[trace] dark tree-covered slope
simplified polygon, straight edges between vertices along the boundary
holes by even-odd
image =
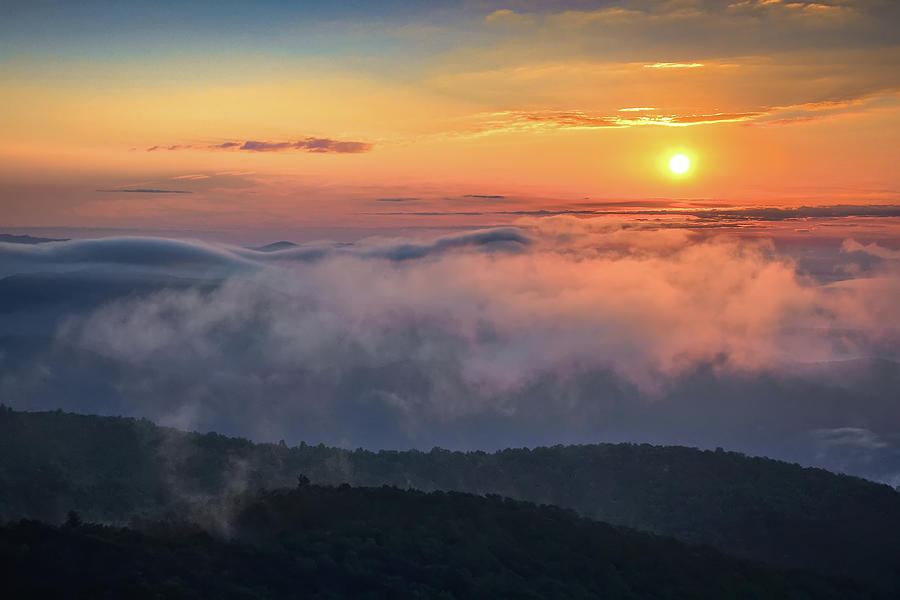
[[[785,571],[725,556],[713,550],[690,548],[676,541],[591,521],[559,508],[457,493],[401,491],[395,488],[308,487],[246,495],[193,510],[200,525],[180,521],[145,523],[135,530],[72,523],[58,528],[28,521],[0,527],[0,564],[4,570],[4,590],[13,597],[128,598],[384,598],[679,599],[860,599],[877,597],[859,585],[804,573]]]
[[[379,485],[489,493],[569,508],[594,519],[671,536],[693,544],[707,544],[735,556],[874,583],[900,594],[900,495],[888,486],[795,465],[732,453],[647,445],[609,444],[463,453],[440,450],[395,452],[349,451],[321,446],[262,444],[211,434],[190,434],[156,426],[149,421],[55,413],[0,412],[0,519],[28,517],[60,522],[71,508],[90,520],[125,523],[135,514],[150,514],[173,504],[236,492],[294,485],[300,472],[319,484]]]

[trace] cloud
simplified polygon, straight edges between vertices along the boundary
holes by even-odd
[[[201,180],[208,179],[212,176],[204,174],[188,174],[186,175],[176,176],[171,179],[175,180]]]
[[[718,201],[700,202],[699,201],[643,200],[585,202],[580,204],[585,208],[552,208],[469,212],[455,211],[418,211],[379,213],[374,214],[420,216],[461,215],[503,215],[548,216],[560,215],[581,216],[627,215],[638,216],[665,216],[678,217],[678,224],[682,227],[694,227],[708,225],[725,225],[733,223],[790,221],[795,220],[864,217],[900,217],[900,205],[840,205],[781,207],[720,207],[723,203]]]
[[[462,249],[494,251],[515,251],[529,246],[533,241],[526,231],[511,226],[447,235],[420,242],[404,240],[375,238],[359,244],[314,243],[299,245],[282,242],[278,252],[271,252],[269,246],[255,249],[185,240],[149,237],[114,237],[86,240],[58,241],[48,240],[41,244],[0,243],[0,277],[20,272],[72,270],[101,265],[126,267],[155,267],[177,276],[199,275],[205,272],[216,277],[231,275],[262,268],[271,263],[313,262],[332,257],[350,257],[362,260],[373,259],[400,261],[431,256]]]
[[[533,240],[527,233],[517,228],[506,227],[475,231],[441,237],[431,242],[423,243],[407,243],[395,244],[384,247],[360,251],[359,256],[366,258],[387,258],[393,260],[403,260],[423,258],[430,255],[455,249],[471,247],[499,250],[518,251],[532,244]]]
[[[386,259],[392,261],[402,261],[422,258],[464,248],[494,251],[518,251],[530,245],[533,241],[527,233],[518,228],[504,227],[442,236],[426,242],[411,242],[400,240],[387,240],[373,239],[364,244],[334,246],[330,245],[304,245],[274,254],[278,260],[316,261],[331,257],[344,256],[362,259]]]
[[[803,66],[777,67],[763,59],[746,59],[747,74],[734,73],[735,64],[716,63],[717,72],[700,81],[692,82],[684,78],[668,83],[655,90],[654,85],[631,73],[633,65],[567,63],[530,65],[445,76],[440,82],[445,87],[469,86],[485,91],[493,98],[512,95],[506,102],[510,109],[469,115],[449,135],[476,137],[500,133],[539,133],[563,130],[583,130],[656,126],[677,127],[744,123],[755,126],[780,126],[876,112],[894,113],[900,105],[900,81],[888,83],[887,58],[882,56],[872,67],[874,82],[849,82],[862,71],[850,58],[844,57],[835,69],[847,69],[847,74],[828,77],[842,84],[817,91],[826,70]],[[655,97],[676,97],[695,98],[690,104],[670,108],[644,106],[611,108],[627,102]],[[602,87],[617,89],[616,100],[598,103],[595,96],[569,91],[572,79],[584,80],[586,88]],[[730,89],[747,89],[740,102],[695,94],[697,88]],[[759,94],[753,81],[761,81],[773,89],[786,90],[783,94]],[[521,104],[545,106],[549,108],[524,110],[513,108]],[[560,105],[577,107],[565,110],[552,110]],[[735,110],[717,110],[722,105],[733,106]],[[800,98],[811,101],[784,102]],[[814,80],[806,85],[804,75]],[[592,108],[606,104],[607,109]]]
[[[588,129],[614,127],[627,127],[631,119],[623,120],[616,116],[590,115],[579,111],[559,112],[548,111],[538,112],[505,111],[491,114],[482,127],[484,132],[501,131],[511,131],[519,129],[533,130],[545,128]]]
[[[859,252],[887,260],[900,260],[900,250],[885,248],[875,243],[865,245],[851,239],[846,239],[842,245],[843,252]],[[897,215],[900,216],[900,210]]]
[[[183,190],[172,190],[148,188],[134,188],[132,189],[98,189],[97,192],[118,193],[133,193],[156,194],[190,194],[194,192]]]
[[[475,48],[460,48],[442,63],[451,66],[428,81],[443,92],[481,101],[481,105],[525,113],[559,113],[556,123],[565,128],[564,113],[581,113],[574,126],[591,128],[686,123],[722,123],[749,121],[778,125],[809,122],[845,114],[878,110],[878,103],[895,99],[898,88],[896,33],[891,25],[900,18],[900,4],[893,2],[783,2],[779,3],[643,0],[625,0],[612,7],[603,3],[521,3],[490,14],[490,36]],[[658,106],[663,119],[629,122],[615,120],[619,107]],[[831,108],[813,113],[816,104],[855,102],[861,99],[879,99],[850,109]],[[485,127],[485,131],[526,129],[521,122],[512,129]],[[714,119],[715,115],[740,115],[739,119]],[[516,22],[516,27],[496,27],[500,23]]]
[[[420,198],[414,197],[386,197],[382,198],[376,198],[375,200],[378,202],[408,202],[420,200]]]
[[[505,199],[508,197],[504,195],[499,195],[477,194],[466,194],[463,196],[467,198],[490,199]]]
[[[67,239],[57,238],[49,238],[37,237],[29,235],[0,234],[0,242],[5,243],[25,244],[30,245],[51,242],[69,241]]]
[[[567,111],[563,112],[547,111],[537,112],[506,111],[473,117],[479,122],[470,132],[476,135],[522,131],[534,131],[567,129],[576,130],[635,127],[646,126],[671,126],[678,127],[749,121],[757,119],[767,113],[760,112],[713,113],[703,114],[645,114],[632,116],[591,114],[580,111]],[[635,113],[652,110],[650,109],[628,109],[623,112]]]
[[[774,207],[760,207],[725,209],[715,209],[691,211],[691,215],[704,219],[732,219],[774,221],[809,218],[875,217],[900,217],[900,206],[896,205],[828,205],[826,206]]]
[[[788,356],[805,362],[840,358],[841,348],[828,340],[831,325],[862,327],[864,336],[897,335],[894,326],[866,331],[876,314],[856,314],[843,305],[865,290],[857,287],[824,288],[802,281],[790,260],[773,255],[770,245],[722,240],[694,241],[686,230],[652,231],[625,229],[614,220],[561,217],[523,222],[523,227],[482,230],[416,242],[375,239],[351,246],[299,246],[270,254],[163,240],[117,239],[51,245],[41,261],[134,264],[259,266],[251,270],[234,269],[239,278],[228,284],[251,296],[283,297],[286,304],[271,315],[257,315],[289,328],[295,298],[328,297],[324,304],[351,327],[363,326],[361,319],[373,318],[374,330],[359,329],[359,335],[385,336],[388,328],[402,325],[388,314],[400,311],[467,349],[456,358],[466,380],[498,391],[517,386],[541,373],[607,367],[638,384],[653,387],[670,377],[707,361],[738,370],[779,367]],[[107,335],[139,335],[148,323],[126,333],[117,329]],[[230,306],[229,291],[219,299]],[[442,313],[451,321],[442,326]]]
[[[795,105],[771,107],[758,120],[758,125],[771,126],[790,125],[849,115],[858,114],[873,110],[890,109],[896,109],[900,104],[900,98],[894,93],[884,94],[865,95],[840,99],[805,103]]]
[[[257,268],[256,264],[231,248],[192,241],[145,237],[112,237],[106,238],[43,243],[39,245],[27,246],[0,243],[0,277],[23,273],[43,272],[47,273],[78,272],[84,269],[101,269],[111,278],[126,274],[154,273],[182,277],[195,277],[199,276],[222,277]]]
[[[381,212],[363,213],[369,215],[392,216],[477,216],[481,216],[487,214],[509,214],[504,212],[489,213],[480,211],[396,211],[390,212]]]
[[[887,264],[836,284],[815,280],[770,242],[715,236],[621,217],[585,218],[564,215],[523,218],[517,225],[422,239],[372,237],[352,244],[281,244],[272,252],[205,243],[162,239],[112,238],[20,246],[0,243],[0,340],[33,322],[58,326],[52,346],[32,354],[5,340],[8,358],[0,361],[0,394],[30,407],[57,406],[148,416],[190,428],[213,428],[256,437],[387,447],[442,444],[486,446],[618,438],[718,445],[748,443],[763,434],[805,435],[813,429],[900,427],[892,399],[878,393],[899,383],[900,334],[893,301],[900,293],[900,273]],[[860,406],[876,411],[878,427],[859,421]],[[60,312],[40,313],[53,297]],[[891,366],[852,369],[859,363]],[[92,288],[88,303],[74,303]]]
[[[674,126],[681,126],[720,123],[730,123],[754,120],[764,114],[757,112],[746,112],[742,113],[717,113],[701,115],[664,116],[657,119],[650,119],[650,123]]]
[[[819,44],[826,45],[828,35],[843,48],[869,44],[890,45],[889,26],[878,21],[897,15],[897,8],[892,2],[880,1],[854,2],[834,1],[811,2],[795,1],[790,2],[745,0],[728,3],[715,0],[693,0],[689,2],[673,2],[665,0],[624,0],[617,6],[575,6],[568,2],[539,3],[532,12],[507,10],[497,11],[488,17],[489,22],[504,23],[516,22],[520,27],[530,26],[529,33],[564,32],[582,42],[584,38],[604,31],[612,40],[622,43],[620,50],[635,51],[634,44],[628,44],[628,37],[637,35],[646,48],[667,48],[653,58],[666,55],[670,60],[646,63],[647,68],[689,68],[703,65],[684,56],[684,48],[717,48],[724,52],[745,51],[752,47],[772,52]],[[705,29],[706,39],[694,41],[693,36]],[[861,36],[866,31],[873,38],[867,41]],[[794,35],[786,39],[780,37],[790,33]]]
[[[854,446],[869,450],[878,450],[888,447],[890,444],[882,440],[879,435],[867,429],[854,427],[843,427],[839,428],[815,430],[814,435],[817,437],[827,446],[840,446],[845,445]]]
[[[509,9],[499,9],[489,14],[485,17],[485,21],[490,24],[502,25],[510,27],[517,27],[534,24],[534,20],[532,16],[526,14],[518,13]]]
[[[706,66],[701,63],[684,63],[662,62],[658,63],[648,64],[643,65],[644,68],[665,69],[699,68]]]
[[[294,142],[275,142],[253,141],[247,141],[237,148],[241,150],[248,150],[258,152],[276,152],[295,148]],[[303,148],[305,146],[299,146],[299,148]]]
[[[368,152],[373,148],[373,144],[364,142],[352,141],[344,141],[327,138],[308,137],[303,139],[294,141],[271,141],[247,140],[242,142],[230,141],[214,144],[173,145],[168,147],[154,146],[147,148],[148,152],[160,149],[175,150],[223,150],[257,152],[280,152],[297,150],[313,153],[324,153],[355,154]]]

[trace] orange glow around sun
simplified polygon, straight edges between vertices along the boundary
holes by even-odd
[[[573,197],[602,202],[630,199],[709,200],[738,205],[900,204],[900,170],[895,168],[900,102],[895,40],[880,7],[895,4],[844,0],[701,2],[689,11],[668,0],[617,0],[615,10],[569,0],[532,11],[491,6],[495,2],[453,3],[454,10],[391,11],[376,3],[362,11],[337,3],[329,17],[294,14],[281,3],[263,1],[251,11],[262,28],[248,47],[246,23],[226,10],[201,17],[194,6],[184,6],[183,38],[153,20],[123,20],[140,31],[141,43],[108,36],[101,21],[72,29],[64,12],[0,21],[4,49],[0,64],[0,211],[3,227],[106,227],[138,230],[255,227],[395,226],[460,227],[512,221],[521,213],[568,210]],[[692,34],[725,22],[748,35],[715,37],[700,54]],[[846,20],[866,43],[832,34]],[[791,40],[791,50],[770,47],[769,36]],[[203,37],[187,25],[198,19],[207,25]],[[46,19],[66,35],[50,35]],[[370,27],[375,13],[384,26]],[[221,44],[235,35],[242,43]]]

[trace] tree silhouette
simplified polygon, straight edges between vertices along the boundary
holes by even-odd
[[[83,521],[79,513],[73,510],[69,510],[67,514],[67,518],[65,524],[66,527],[71,528],[76,528],[82,525]]]

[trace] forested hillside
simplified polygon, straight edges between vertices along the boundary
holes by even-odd
[[[900,494],[887,486],[819,470],[727,452],[625,444],[608,444],[464,453],[444,451],[350,451],[322,446],[263,444],[211,434],[194,434],[158,427],[148,421],[57,413],[23,413],[9,410],[0,411],[0,517],[8,520],[25,517],[61,522],[68,510],[76,510],[88,520],[126,524],[134,515],[151,515],[174,504],[265,488],[293,486],[301,472],[318,484],[388,485],[425,490],[440,489],[493,494],[569,508],[597,520],[672,536],[693,544],[707,544],[733,555],[876,583],[884,589],[900,591]]]
[[[403,491],[398,489],[305,486],[296,489],[243,495],[189,510],[198,525],[180,520],[141,524],[138,530],[80,524],[74,514],[62,528],[28,521],[0,527],[0,564],[4,570],[4,591],[13,597],[120,598],[406,598],[659,599],[869,599],[877,597],[859,585],[803,573],[785,571],[724,556],[710,549],[693,549],[675,541],[591,521],[559,508],[457,493]]]

